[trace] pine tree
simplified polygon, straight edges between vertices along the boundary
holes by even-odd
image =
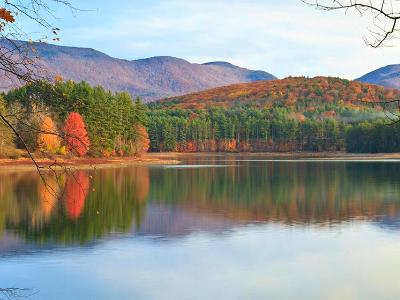
[[[6,155],[7,149],[14,148],[13,137],[13,135],[10,129],[4,122],[0,120],[0,156]],[[7,109],[5,105],[4,101],[2,97],[0,97],[0,111],[3,115],[7,113]]]

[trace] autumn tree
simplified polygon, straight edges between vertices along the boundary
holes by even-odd
[[[146,128],[142,125],[136,125],[133,130],[134,132],[134,137],[131,142],[131,154],[135,155],[136,156],[140,156],[147,152],[149,149],[150,145],[150,141],[148,133]]]
[[[84,121],[82,117],[79,113],[73,112],[68,115],[68,116],[65,122],[64,129],[65,138],[67,150],[79,156],[85,156],[89,150],[89,146],[90,144]]]
[[[50,117],[46,116],[43,120],[43,121],[40,128],[40,133],[38,137],[38,142],[39,150],[43,152],[51,153],[55,153],[59,150],[60,146],[60,140],[57,132],[56,127],[53,121]]]

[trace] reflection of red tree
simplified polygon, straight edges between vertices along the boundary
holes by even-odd
[[[86,172],[82,171],[78,171],[73,174],[67,179],[65,194],[66,208],[68,216],[72,219],[77,219],[82,212],[86,198],[88,193],[89,185],[89,178]]]

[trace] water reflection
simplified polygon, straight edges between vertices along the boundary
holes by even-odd
[[[294,226],[313,224],[324,225],[362,219],[383,227],[397,228],[400,210],[400,176],[397,163],[313,162],[236,162],[207,161],[213,164],[218,163],[220,167],[160,168],[137,167],[84,171],[80,170],[69,174],[61,174],[56,177],[47,175],[44,182],[34,173],[0,174],[0,233],[4,236],[3,240],[21,240],[39,245],[54,243],[61,245],[85,244],[108,236],[113,233],[122,233],[176,237],[199,231],[222,232],[240,224],[257,223],[278,223]],[[196,164],[195,160],[187,163]]]
[[[268,162],[263,164],[257,163],[252,163],[236,168],[214,169],[162,170],[154,170],[151,176],[155,178],[156,186],[152,185],[149,199],[162,199],[162,203],[171,206],[184,207],[186,211],[211,215],[220,215],[234,221],[257,222],[277,222],[289,224],[325,223],[347,221],[357,218],[373,219],[380,215],[389,215],[393,216],[398,212],[400,203],[400,177],[397,171],[399,164],[393,163],[339,163],[335,162],[317,163],[302,162],[298,163]]]
[[[140,224],[145,209],[145,205],[150,182],[148,168],[136,168],[127,172],[120,170],[112,169],[99,172],[77,171],[72,173],[55,176],[46,175],[44,181],[35,173],[25,173],[5,174],[0,176],[0,234],[11,233],[25,240],[41,244],[48,242],[53,242],[64,244],[84,243],[101,238],[105,235],[112,232],[128,232],[133,223]]]
[[[83,171],[78,171],[73,174],[69,176],[66,182],[65,193],[65,206],[68,217],[73,220],[79,218],[83,210],[86,199],[88,193],[89,185],[89,177],[87,173]]]

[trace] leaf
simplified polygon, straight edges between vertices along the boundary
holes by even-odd
[[[4,8],[0,8],[0,19],[2,19],[9,23],[14,23],[15,21],[15,20],[11,12],[8,10]]]

